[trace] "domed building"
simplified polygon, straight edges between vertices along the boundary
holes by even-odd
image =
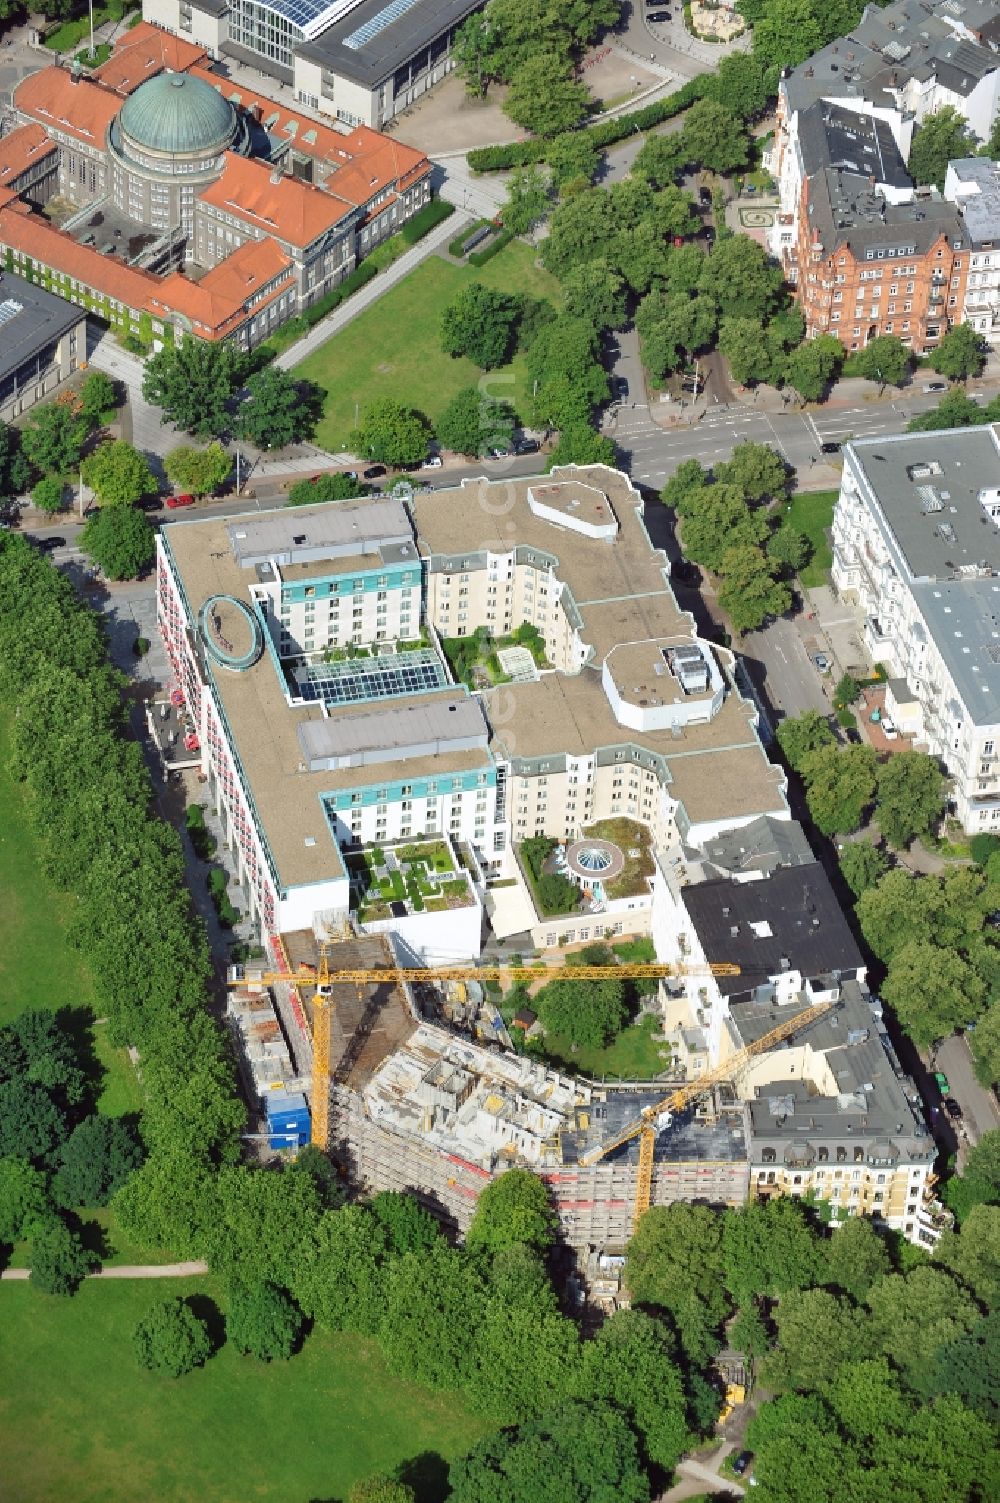
[[[226,151],[249,155],[249,131],[245,121],[219,91],[200,78],[182,73],[162,73],[146,81],[127,99],[109,131],[110,194],[116,209],[128,218],[164,231],[178,226],[188,238],[193,234],[196,195],[223,172]]]

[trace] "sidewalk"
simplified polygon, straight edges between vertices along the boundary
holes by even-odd
[[[208,1264],[198,1259],[190,1261],[157,1265],[118,1265],[102,1268],[84,1277],[91,1279],[123,1279],[127,1280],[169,1278],[184,1278],[208,1274]],[[28,1281],[31,1269],[18,1268],[0,1271],[0,1281]]]
[[[463,216],[457,213],[442,222],[370,282],[356,292],[293,345],[278,356],[274,363],[278,367],[289,371],[401,281],[425,259],[456,236],[462,228]],[[402,338],[406,331],[400,331]]]

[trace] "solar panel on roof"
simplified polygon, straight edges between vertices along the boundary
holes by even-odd
[[[344,46],[354,50],[360,49],[394,22],[405,14],[416,4],[419,0],[390,0],[392,1],[368,21],[344,38]]]
[[[23,310],[23,305],[12,298],[0,302],[0,325],[5,324],[13,319],[19,313]]]

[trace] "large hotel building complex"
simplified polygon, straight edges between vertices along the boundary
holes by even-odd
[[[402,965],[475,961],[486,942],[507,939],[532,954],[621,935],[648,935],[660,960],[691,970],[663,982],[655,1006],[675,1072],[689,1079],[724,1062],[791,1017],[802,1017],[790,1044],[763,1054],[728,1087],[658,1131],[650,1192],[654,1205],[687,1198],[737,1205],[753,1196],[818,1194],[843,1214],[873,1213],[915,1242],[933,1241],[938,1229],[927,1207],[935,1151],[914,1086],[900,1068],[867,988],[864,965],[825,876],[788,812],[783,775],[760,744],[755,707],[738,690],[733,653],[702,639],[671,593],[666,557],[649,542],[640,495],[622,473],[603,467],[564,467],[540,478],[467,481],[457,488],[167,525],[158,535],[157,612],[200,769],[259,933],[272,955],[301,954],[316,937],[352,935],[344,954],[390,940]],[[441,1006],[467,1011],[466,997],[430,1004],[403,982],[391,1027],[379,1002],[338,987],[331,1106],[340,1147],[355,1179],[371,1188],[415,1188],[462,1229],[485,1183],[514,1161],[531,1166],[547,1183],[568,1241],[583,1249],[627,1240],[640,1172],[636,1142],[594,1163],[592,1149],[661,1094],[594,1085],[504,1050],[500,1014],[487,1012],[491,1047],[437,1021]],[[526,842],[548,836],[555,870],[578,881],[582,899],[576,911],[546,918],[525,856]],[[499,647],[502,683],[456,682],[442,645],[484,630]],[[402,882],[408,864],[419,857],[437,873],[427,901]],[[371,901],[372,872],[397,883],[394,901]],[[369,1008],[382,1019],[374,1037],[349,1038]],[[737,962],[739,975],[725,980],[708,972],[717,961]]]

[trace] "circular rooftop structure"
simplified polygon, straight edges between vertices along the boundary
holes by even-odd
[[[263,650],[263,631],[259,620],[249,606],[237,598],[226,595],[212,595],[204,604],[199,612],[198,623],[201,637],[209,657],[218,665],[235,672],[243,672],[255,665]]]
[[[579,883],[590,884],[595,882],[612,880],[621,874],[625,865],[625,856],[618,846],[610,842],[596,839],[585,839],[570,844],[565,852],[566,874]]]
[[[184,74],[162,73],[146,81],[125,101],[119,117],[122,133],[137,147],[156,153],[189,157],[222,150],[232,141],[237,129],[237,116],[231,104],[213,87],[201,79]]]

